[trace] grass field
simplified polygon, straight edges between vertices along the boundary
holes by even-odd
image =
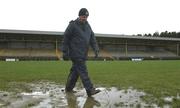
[[[88,61],[87,63],[90,77],[95,86],[101,86],[110,87],[114,86],[120,88],[125,88],[132,87],[136,89],[141,90],[149,94],[158,99],[158,103],[162,105],[161,97],[170,96],[177,96],[177,94],[180,94],[180,61],[176,60],[166,60],[168,61],[162,60],[164,61],[143,61],[139,62],[125,61]],[[47,80],[59,83],[60,84],[64,84],[65,82],[71,66],[71,62],[63,61],[32,61],[10,62],[6,62],[0,61],[0,90],[9,90],[10,87],[9,82],[34,82],[42,80]],[[172,104],[177,104],[174,106],[180,106],[180,100],[175,99]]]

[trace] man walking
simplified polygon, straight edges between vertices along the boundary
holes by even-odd
[[[66,86],[65,88],[66,92],[73,92],[73,88],[74,88],[79,76],[81,78],[83,85],[86,90],[87,95],[90,97],[90,96],[100,92],[100,90],[96,90],[93,86],[93,85],[88,75],[87,67],[86,66],[86,62],[88,53],[89,45],[91,46],[95,53],[95,56],[97,59],[98,55],[99,49],[93,32],[87,20],[89,13],[87,9],[86,8],[82,8],[79,12],[79,17],[75,20],[70,22],[68,26],[65,31],[64,36],[62,51],[63,51],[63,59],[66,60],[71,59],[72,63],[72,68],[71,66],[70,72],[67,79]]]

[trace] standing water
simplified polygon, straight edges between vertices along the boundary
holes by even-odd
[[[146,95],[146,93],[135,90],[130,88],[125,90],[120,90],[114,87],[108,88],[106,88],[102,87],[96,88],[101,90],[101,92],[91,97],[87,97],[85,90],[86,89],[79,88],[75,88],[76,93],[67,93],[64,91],[64,87],[51,82],[41,82],[37,84],[27,84],[31,90],[32,92],[11,93],[7,92],[0,92],[0,107],[5,108],[22,108],[26,107],[35,108],[117,108],[121,107],[126,108],[132,107],[130,108],[141,108],[149,106],[154,108],[158,108],[156,104],[153,104],[149,105],[140,98]]]

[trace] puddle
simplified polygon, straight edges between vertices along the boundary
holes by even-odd
[[[0,107],[5,108],[22,108],[26,107],[35,108],[117,108],[121,107],[126,108],[132,107],[130,108],[139,108],[150,107],[157,108],[159,107],[155,104],[148,105],[140,98],[146,95],[146,93],[135,90],[130,88],[126,90],[118,90],[117,88],[113,87],[109,88],[99,87],[98,89],[102,90],[101,91],[101,92],[91,97],[87,97],[85,90],[86,89],[79,88],[75,88],[75,91],[77,91],[77,93],[65,93],[64,88],[63,86],[48,82],[41,82],[37,84],[27,84],[31,90],[32,92],[28,93],[26,92],[18,93],[0,92]],[[168,97],[164,99],[171,102],[171,98]],[[169,108],[171,107],[165,106]]]

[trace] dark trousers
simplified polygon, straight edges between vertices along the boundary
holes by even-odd
[[[90,78],[89,78],[87,69],[86,65],[86,61],[81,59],[74,59],[76,60],[72,60],[72,66],[69,74],[68,77],[66,84],[66,90],[69,91],[70,91],[74,88],[77,81],[79,77],[81,78],[83,85],[87,92],[91,90],[93,88],[93,84],[91,82]]]

